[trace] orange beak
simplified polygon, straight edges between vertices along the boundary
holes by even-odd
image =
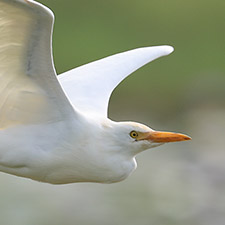
[[[147,140],[158,143],[176,142],[183,141],[191,140],[191,137],[188,136],[183,134],[170,132],[152,131],[147,133],[146,133],[142,140]]]

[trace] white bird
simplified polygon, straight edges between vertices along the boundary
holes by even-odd
[[[108,101],[113,90],[121,81],[131,73],[147,63],[157,58],[171,53],[174,48],[167,46],[145,47],[114,55],[88,64],[72,70],[57,77],[52,58],[52,30],[54,19],[53,13],[46,7],[36,1],[26,0],[0,0],[0,171],[35,180],[56,184],[62,184],[76,182],[91,182],[110,183],[124,180],[136,167],[135,155],[145,150],[169,142],[189,140],[188,136],[181,134],[166,132],[157,132],[142,124],[131,122],[115,122],[107,118]]]

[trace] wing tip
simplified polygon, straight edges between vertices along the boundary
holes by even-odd
[[[174,51],[174,48],[172,46],[168,45],[162,45],[158,46],[154,46],[139,48],[141,52],[143,51],[148,58],[149,59],[151,59],[147,62],[150,62],[154,60],[163,56],[166,56],[170,54]]]
[[[160,55],[161,56],[165,56],[170,54],[174,51],[174,47],[173,47],[169,45],[161,45],[159,46],[155,46],[149,47],[149,50],[155,49],[157,53],[158,52]]]
[[[46,12],[49,16],[53,18],[54,21],[54,14],[51,9],[50,9],[46,6],[40,3],[35,0],[17,0],[17,1],[30,6],[30,7],[35,8],[35,7],[40,9]]]
[[[164,48],[165,54],[169,55],[170,54],[174,51],[174,47],[169,45],[163,45],[165,46],[161,46]]]
[[[165,46],[160,46],[164,48],[165,55],[169,55],[170,54],[174,51],[174,47],[173,47],[169,45],[163,45]]]

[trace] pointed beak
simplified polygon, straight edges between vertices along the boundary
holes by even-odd
[[[175,142],[191,140],[191,137],[188,136],[183,134],[170,132],[153,131],[152,131],[148,133],[144,139],[144,140],[148,140],[157,143],[162,143]]]

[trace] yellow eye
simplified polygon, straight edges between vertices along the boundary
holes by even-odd
[[[138,133],[135,131],[131,131],[130,134],[131,137],[135,139],[138,137]]]

